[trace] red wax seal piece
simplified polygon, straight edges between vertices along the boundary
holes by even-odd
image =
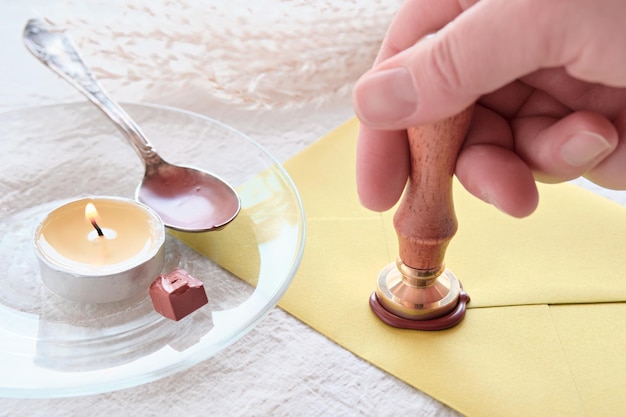
[[[155,310],[162,315],[173,320],[178,321],[209,302],[202,282],[191,275],[183,269],[177,268],[170,273],[159,275],[153,282],[150,287],[149,293]]]

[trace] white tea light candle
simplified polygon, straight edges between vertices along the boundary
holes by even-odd
[[[91,197],[72,201],[51,211],[38,227],[34,237],[35,250],[40,264],[42,281],[50,290],[67,299],[88,303],[102,303],[119,301],[148,290],[151,283],[161,272],[164,261],[165,232],[163,223],[158,215],[145,205],[132,200],[114,197]]]

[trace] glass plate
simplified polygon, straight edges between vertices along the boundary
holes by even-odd
[[[32,243],[35,227],[51,209],[70,199],[90,195],[132,197],[143,174],[143,165],[130,146],[112,124],[90,103],[74,103],[0,113],[0,397],[60,397],[106,392],[146,383],[188,368],[226,348],[245,334],[276,304],[287,288],[301,260],[304,242],[304,215],[299,195],[287,173],[265,150],[242,134],[218,122],[196,114],[161,106],[130,104],[123,106],[143,129],[161,155],[169,162],[202,168],[216,174],[238,189],[242,202],[242,211],[236,220],[221,231],[166,238],[166,272],[180,266],[204,282],[210,303],[176,323],[154,312],[148,292],[129,300],[101,305],[80,304],[60,298],[42,285]]]

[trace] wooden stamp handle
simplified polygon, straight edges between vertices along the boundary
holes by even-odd
[[[406,265],[419,270],[435,270],[442,267],[447,246],[457,230],[457,221],[453,206],[452,189],[452,177],[454,173],[457,157],[463,143],[471,119],[473,106],[456,115],[433,124],[408,129],[411,159],[411,168],[408,188],[394,217],[394,224],[399,240],[399,257]]]

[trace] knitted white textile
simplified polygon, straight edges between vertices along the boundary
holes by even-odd
[[[298,108],[315,103],[320,104],[349,94],[356,79],[371,66],[387,28],[402,0],[187,0],[153,1],[146,0],[91,2],[68,0],[66,10],[73,10],[61,23],[67,27],[97,76],[115,87],[133,88],[142,95],[141,100],[152,101],[157,94],[160,101],[167,95],[195,91],[228,103],[253,108]],[[107,3],[102,12],[94,13],[94,7]]]

